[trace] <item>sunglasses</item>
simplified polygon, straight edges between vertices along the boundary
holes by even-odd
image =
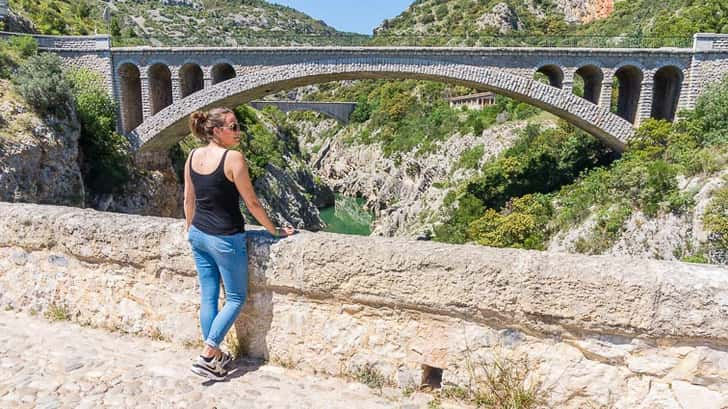
[[[233,131],[238,131],[240,128],[238,123],[234,123],[232,124],[221,126],[218,128],[225,129],[229,129]]]

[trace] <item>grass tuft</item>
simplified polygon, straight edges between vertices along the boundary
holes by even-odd
[[[46,319],[53,321],[69,321],[71,318],[70,312],[69,312],[67,307],[63,305],[51,304],[46,311],[45,314]]]

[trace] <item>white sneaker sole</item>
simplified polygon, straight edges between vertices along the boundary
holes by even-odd
[[[222,381],[226,379],[226,376],[223,376],[217,375],[208,370],[198,366],[194,365],[191,367],[191,371],[197,375],[203,377],[207,379],[218,381]]]

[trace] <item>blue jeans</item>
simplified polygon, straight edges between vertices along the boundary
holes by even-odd
[[[200,321],[204,342],[211,347],[218,348],[234,322],[246,300],[248,280],[248,264],[245,232],[226,236],[219,236],[207,234],[191,225],[188,236],[198,273],[201,293]],[[222,310],[218,311],[218,303],[221,277],[224,285],[225,295],[225,303]]]

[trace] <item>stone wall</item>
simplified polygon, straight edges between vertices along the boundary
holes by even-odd
[[[111,45],[111,39],[109,35],[86,36],[60,36],[38,35],[32,35],[37,42],[40,50],[59,54],[67,68],[85,68],[89,70],[98,72],[105,80],[109,93],[113,96],[113,75]],[[0,32],[0,40],[18,36],[25,36],[29,34],[5,32]]]
[[[461,386],[478,377],[480,365],[498,359],[527,361],[531,379],[540,383],[542,392],[553,407],[566,408],[598,407],[633,408],[671,407],[720,408],[728,404],[728,270],[713,266],[626,258],[598,257],[421,242],[407,240],[305,233],[277,241],[258,231],[250,231],[248,243],[250,258],[250,295],[235,330],[248,354],[313,372],[344,376],[365,367],[375,368],[390,382],[403,388],[420,385],[424,366],[443,369],[443,384]],[[40,313],[62,308],[77,322],[194,346],[199,345],[197,281],[182,221],[49,206],[0,203],[0,307]]]
[[[31,36],[37,40],[40,49],[51,50],[97,51],[111,50],[111,37],[107,35],[77,36],[57,36],[32,34]],[[15,36],[27,36],[28,34],[22,33],[4,32],[0,32],[0,39],[6,39]],[[0,0],[0,8],[2,3],[3,0]]]

